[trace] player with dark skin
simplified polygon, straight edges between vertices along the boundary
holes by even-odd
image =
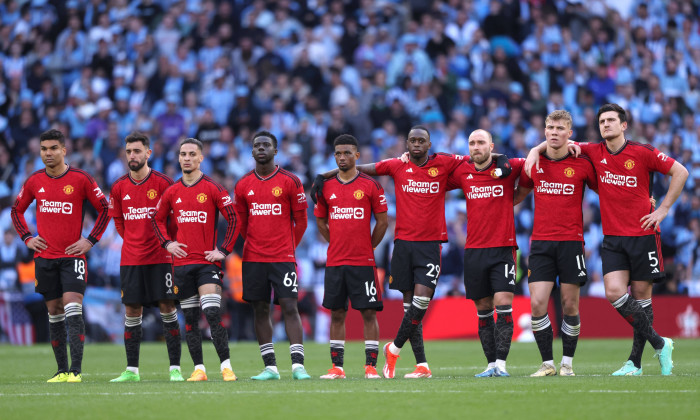
[[[253,143],[252,154],[256,162],[256,166],[255,170],[258,175],[264,178],[272,174],[276,169],[274,158],[277,154],[277,150],[274,146],[271,138],[264,136],[260,136],[255,139]],[[279,298],[279,304],[284,316],[285,326],[285,330],[289,339],[290,343],[302,343],[303,339],[303,330],[300,316],[298,310],[297,299],[291,298]],[[270,314],[270,306],[269,302],[261,301],[252,302],[254,313],[254,326],[259,343],[271,343],[273,330]]]
[[[334,156],[339,170],[338,177],[341,182],[345,184],[352,182],[358,177],[358,170],[356,166],[356,160],[360,158],[360,153],[355,145],[347,144],[336,144]],[[364,339],[377,342],[379,338],[379,327],[376,314],[378,308],[359,308],[364,324]],[[331,340],[345,340],[345,321],[347,313],[347,308],[331,309],[331,323],[329,336]],[[376,223],[371,235],[371,245],[374,249],[379,245],[388,227],[388,217],[386,212],[374,214]],[[319,232],[330,244],[331,236],[328,217],[317,217],[316,221]],[[366,371],[365,378],[380,378],[373,368],[371,373]],[[321,377],[323,379],[335,379],[338,375],[329,370],[329,374]],[[343,235],[343,231],[335,233],[335,235]]]

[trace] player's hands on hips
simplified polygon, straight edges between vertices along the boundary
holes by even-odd
[[[183,258],[187,256],[187,252],[182,248],[187,248],[187,245],[180,243],[176,241],[173,241],[167,245],[166,250],[172,254],[177,258]]]
[[[311,198],[315,205],[316,204],[318,200],[316,196],[322,194],[323,186],[325,179],[323,175],[319,174],[315,177],[310,192]]]
[[[573,141],[569,140],[567,149],[569,153],[578,158],[582,151],[580,146],[574,143]]]
[[[658,231],[661,222],[664,220],[668,213],[668,208],[660,207],[650,214],[643,216],[640,221],[644,230],[652,229]]]
[[[74,255],[78,256],[83,255],[89,251],[92,248],[93,244],[85,238],[80,238],[78,241],[68,246],[65,251],[67,255]]]
[[[224,260],[226,257],[222,252],[215,248],[214,250],[210,251],[206,251],[204,252],[206,260],[212,262],[216,262]]]
[[[408,152],[404,152],[399,158],[403,163],[408,163],[410,160],[410,156]]]
[[[44,239],[39,236],[35,236],[37,237],[33,237],[26,241],[26,245],[28,248],[40,253],[42,251],[48,248],[48,245]]]

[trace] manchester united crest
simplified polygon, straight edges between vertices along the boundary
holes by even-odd
[[[179,290],[180,289],[176,286],[174,286],[173,289],[174,294],[178,294]]]
[[[157,192],[155,189],[151,189],[147,191],[147,197],[152,200],[156,198],[157,196]]]
[[[565,176],[570,178],[574,176],[575,172],[573,168],[569,167],[567,167],[564,171]]]
[[[428,169],[428,175],[432,176],[430,177],[434,177],[438,176],[439,172],[438,168],[432,167]]]
[[[272,194],[276,197],[282,196],[283,190],[281,187],[277,186],[272,189]]]
[[[628,159],[624,164],[625,168],[629,170],[633,169],[635,165],[635,163],[632,159]]]
[[[74,191],[74,187],[71,185],[66,185],[65,187],[64,185],[63,192],[67,195],[69,195],[73,193]]]
[[[491,169],[490,174],[491,177],[495,179],[498,179],[499,177],[496,173],[496,169],[494,168],[495,169]]]
[[[361,190],[356,190],[353,194],[353,195],[357,200],[361,200],[364,196],[364,192]]]
[[[207,195],[204,193],[199,193],[196,198],[199,203],[203,203],[206,202],[207,198]]]

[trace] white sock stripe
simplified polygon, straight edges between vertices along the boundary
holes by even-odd
[[[273,343],[267,343],[259,346],[261,355],[264,355],[272,353],[274,354],[274,347]]]
[[[365,340],[365,345],[374,345],[378,346],[379,345],[379,341],[367,340]]]
[[[177,310],[172,311],[174,312],[168,313],[160,313],[162,321],[167,323],[170,322],[174,322],[178,320],[177,311]]]
[[[63,322],[65,319],[65,314],[50,315],[49,313],[49,321],[50,323],[54,323]]]
[[[614,308],[619,308],[626,303],[627,299],[629,298],[629,294],[624,294],[624,295],[614,302],[612,304]]]
[[[343,345],[345,344],[345,340],[331,340],[328,342],[332,345],[334,344]]]
[[[432,300],[428,297],[416,296],[414,296],[412,301],[412,305],[420,309],[424,310],[428,308],[430,300]]]
[[[404,301],[403,306],[404,313],[407,312],[411,305],[411,303],[405,303]]]
[[[69,303],[64,306],[65,315],[66,317],[82,315],[82,304],[76,303]]]
[[[576,325],[572,326],[566,323],[567,322],[562,322],[562,332],[570,336],[578,336],[580,332],[580,323]]]
[[[196,295],[185,299],[180,302],[181,306],[181,308],[185,309],[186,308],[194,308],[199,307],[200,303],[199,301],[199,297]]]
[[[220,307],[221,305],[221,296],[217,294],[208,294],[206,295],[202,295],[200,298],[201,305],[202,309],[205,309],[211,307]]]
[[[543,318],[538,320],[532,319],[531,322],[532,330],[535,331],[540,331],[550,327],[551,323],[549,318],[548,315]]]
[[[125,326],[128,327],[134,327],[142,324],[142,316],[134,317],[125,316]]]
[[[652,304],[652,300],[651,298],[649,299],[645,299],[637,300],[637,303],[644,308]]]
[[[304,353],[304,349],[303,344],[294,344],[290,345],[290,353],[298,353],[303,355]]]
[[[512,313],[513,310],[511,305],[511,307],[507,309],[500,309],[496,308],[496,313],[499,314]]]
[[[493,317],[494,313],[493,309],[492,311],[487,314],[478,314],[479,319],[480,318],[484,318]]]

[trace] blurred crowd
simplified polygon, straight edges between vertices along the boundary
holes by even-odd
[[[250,141],[252,134],[264,128],[279,138],[278,164],[298,175],[308,190],[315,174],[335,167],[331,143],[341,133],[352,133],[361,142],[361,164],[401,155],[409,127],[421,123],[430,129],[433,151],[468,155],[467,136],[476,127],[491,131],[498,152],[524,158],[531,147],[543,140],[544,116],[556,109],[567,109],[573,116],[575,140],[600,140],[594,113],[601,104],[614,101],[629,111],[628,139],[651,144],[686,166],[691,174],[684,192],[662,225],[663,252],[669,280],[655,292],[700,295],[700,23],[698,0],[520,0],[435,0],[431,1],[311,0],[303,1],[225,0],[0,0],[0,228],[4,233],[0,251],[0,290],[19,289],[16,262],[31,259],[12,228],[9,209],[28,174],[41,168],[38,134],[53,127],[67,134],[67,162],[91,173],[106,192],[125,171],[123,138],[134,129],[152,137],[151,166],[177,180],[179,173],[175,146],[182,137],[196,137],[205,144],[203,170],[231,191],[239,178],[254,167]],[[446,210],[451,240],[445,247],[438,296],[463,294],[463,248],[466,235],[465,204],[458,191],[449,195]],[[603,236],[597,195],[589,190],[584,201],[587,260],[590,279],[582,294],[604,296],[599,250]],[[90,285],[118,288],[121,239],[112,226],[89,255]],[[298,251],[300,281],[310,296],[322,294],[326,245],[311,222]],[[522,293],[527,293],[526,276],[533,207],[531,196],[516,209]],[[392,225],[377,251],[380,270],[388,275],[393,229]],[[656,175],[652,192],[659,203],[669,180]],[[393,183],[386,177],[381,181],[393,206]],[[86,214],[85,229],[92,227],[94,215]],[[236,261],[227,277],[236,278]],[[34,209],[26,213],[31,224]]]

